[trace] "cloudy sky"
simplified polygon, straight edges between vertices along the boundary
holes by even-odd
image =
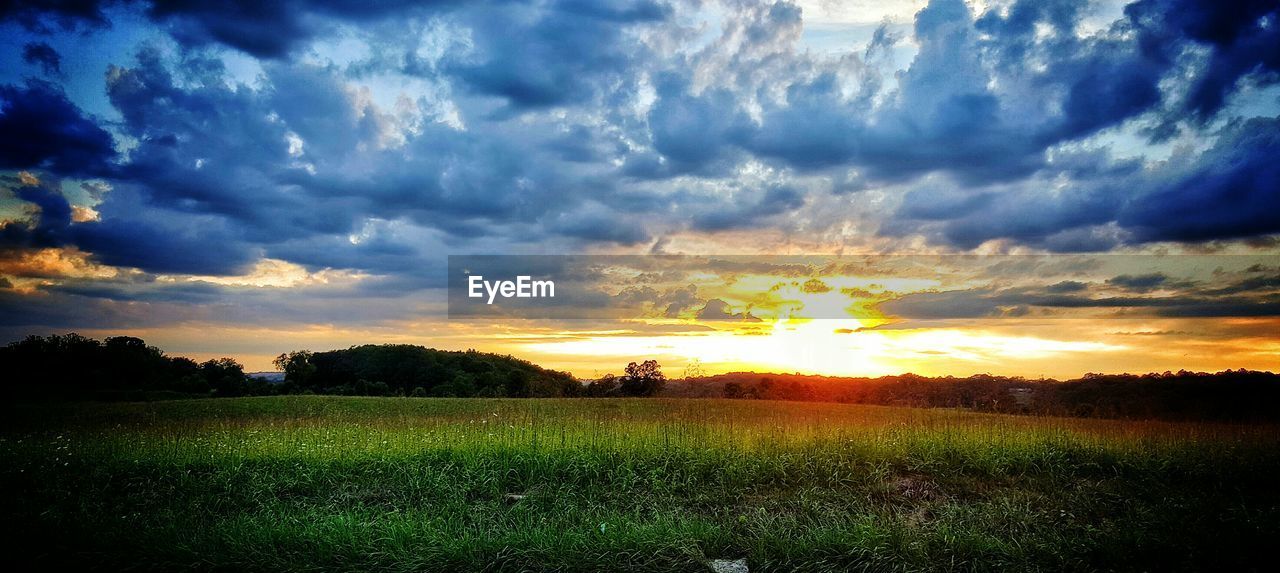
[[[235,357],[257,371],[281,351],[389,341],[505,352],[590,377],[656,355],[676,373],[695,359],[709,372],[746,368],[849,374],[990,372],[1071,377],[1086,372],[1280,367],[1280,12],[1274,2],[1185,0],[1102,1],[705,2],[696,0],[160,2],[78,0],[8,2],[0,10],[0,340],[57,332],[139,335],[177,355]],[[594,293],[639,311],[637,316],[449,319],[445,291],[449,254],[824,255],[800,264],[767,257],[697,268],[616,272],[591,285]],[[982,255],[981,263],[950,264],[953,255]]]

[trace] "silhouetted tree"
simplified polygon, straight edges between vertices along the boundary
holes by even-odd
[[[221,358],[207,361],[200,365],[200,373],[215,396],[226,397],[232,397],[243,396],[247,394],[246,377],[240,364],[231,358]]]
[[[312,362],[313,352],[301,350],[281,354],[273,360],[273,364],[277,370],[284,372],[286,382],[299,387],[306,387],[316,372],[316,367]]]
[[[653,396],[659,393],[666,383],[666,378],[656,360],[646,360],[642,363],[630,362],[625,369],[625,373],[620,382],[620,393],[625,396],[634,396],[638,397]]]

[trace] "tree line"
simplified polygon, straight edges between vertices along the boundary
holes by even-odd
[[[284,374],[282,382],[246,374],[243,365],[231,358],[220,358],[199,363],[186,357],[170,356],[139,338],[127,336],[110,337],[101,341],[72,333],[67,335],[31,336],[0,348],[0,372],[6,373],[8,395],[20,399],[106,399],[135,400],[190,397],[228,397],[285,394],[309,394],[434,397],[516,397],[651,396],[660,392],[666,380],[655,360],[629,364],[626,375],[585,385],[568,373],[546,369],[515,357],[475,351],[444,351],[412,345],[364,345],[323,352],[301,350],[280,354],[273,363]]]
[[[1245,421],[1280,421],[1280,374],[1240,369],[1211,373],[1185,371],[1141,374],[1088,374],[1071,380],[1031,379],[980,374],[966,377],[928,377],[910,374],[872,378],[835,377],[777,374],[735,373],[679,380],[669,385],[665,396],[834,402],[898,406],[960,408],[987,412],[1134,419]]]
[[[365,345],[323,352],[295,351],[282,354],[274,360],[284,379],[277,382],[246,374],[242,365],[229,357],[200,362],[170,355],[136,337],[120,336],[98,340],[74,334],[31,337],[0,347],[0,371],[5,374],[7,396],[20,399],[100,399],[133,400],[187,397],[225,397],[290,394],[463,397],[679,397],[814,401],[921,407],[961,408],[989,412],[1141,419],[1247,421],[1280,421],[1280,374],[1243,370],[1208,373],[1182,371],[1145,374],[1089,374],[1073,380],[1030,379],[982,374],[965,377],[927,377],[910,374],[872,378],[845,378],[803,375],[736,373],[668,380],[655,360],[628,363],[621,376],[607,375],[585,384],[568,373],[549,370],[515,357],[475,351],[444,351],[412,345]]]
[[[10,397],[41,399],[116,399],[133,400],[163,397],[210,396],[244,396],[270,394],[276,391],[268,381],[247,376],[242,365],[229,357],[198,362],[189,358],[170,356],[139,338],[128,336],[109,337],[102,341],[71,333],[66,335],[32,336],[0,348],[0,370],[8,381],[4,390]]]

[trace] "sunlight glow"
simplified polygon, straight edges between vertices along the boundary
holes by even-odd
[[[574,339],[546,340],[519,345],[522,351],[546,355],[571,355],[601,357],[659,356],[682,363],[697,359],[712,373],[748,370],[874,376],[906,372],[931,373],[943,370],[934,363],[959,361],[971,364],[972,371],[983,371],[985,366],[1020,360],[1036,360],[1071,354],[1122,351],[1125,346],[1098,342],[1064,341],[1026,336],[1012,336],[957,329],[868,331],[859,319],[831,320],[776,320],[765,335],[745,334],[733,328],[681,335],[586,336]]]

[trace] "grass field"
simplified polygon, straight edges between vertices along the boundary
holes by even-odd
[[[1274,544],[1280,537],[1280,432],[1273,426],[1230,426],[1003,416],[954,411],[803,403],[707,400],[526,400],[276,397],[142,403],[9,406],[0,425],[0,479],[7,560],[43,568],[66,564],[99,568],[315,571],[707,570],[706,560],[747,558],[752,571],[947,570],[1266,570],[1275,565]]]

